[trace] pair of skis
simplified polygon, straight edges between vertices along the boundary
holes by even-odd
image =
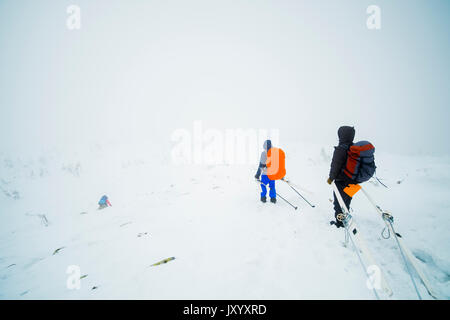
[[[354,219],[350,214],[348,209],[344,202],[340,193],[333,180],[332,185],[333,189],[340,206],[343,212],[343,217],[342,221],[344,225],[345,233],[345,246],[347,246],[349,241],[351,242],[366,275],[369,280],[368,287],[372,289],[377,299],[380,299],[378,292],[380,291],[388,296],[392,296],[393,293],[380,266],[376,262],[367,245]],[[371,275],[371,271],[376,273]]]
[[[332,185],[337,199],[344,214],[344,220],[343,222],[346,233],[345,242],[346,246],[350,239],[362,266],[365,271],[375,295],[379,300],[378,290],[389,296],[393,294],[392,290],[388,284],[385,276],[380,266],[376,263],[361,234],[359,229],[344,202],[339,191],[333,181]],[[387,212],[382,210],[373,200],[366,191],[361,187],[362,191],[380,215],[388,228],[389,234],[393,234],[396,240],[398,247],[410,276],[419,299],[422,299],[409,266],[411,264],[430,295],[434,298],[438,299],[437,295],[433,290],[428,280],[417,264],[416,259],[411,252],[406,246],[400,234],[395,231],[393,224],[393,217]],[[369,274],[369,270],[376,271],[378,276],[373,277]],[[373,280],[377,280],[375,284]]]
[[[369,201],[373,206],[379,214],[385,223],[389,231],[389,235],[393,235],[396,241],[399,250],[406,267],[419,299],[422,299],[416,283],[412,272],[409,266],[412,266],[424,286],[431,297],[438,299],[438,295],[436,293],[433,289],[429,281],[417,263],[416,258],[405,244],[401,235],[395,231],[393,224],[394,224],[394,220],[393,216],[389,214],[389,212],[382,210],[380,206],[376,204],[365,189],[361,188],[363,192]],[[384,237],[382,238],[388,239],[389,237]]]

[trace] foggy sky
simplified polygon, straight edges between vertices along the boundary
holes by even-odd
[[[0,150],[30,150],[52,145],[76,146],[95,141],[118,139],[170,141],[171,132],[179,128],[192,129],[193,120],[201,120],[206,128],[276,128],[280,130],[280,139],[297,139],[331,146],[336,143],[336,132],[339,125],[355,125],[358,140],[371,140],[378,150],[408,154],[449,154],[449,59],[450,1],[418,1],[324,1],[244,1],[207,0],[165,1],[124,0],[110,1],[93,0],[49,1],[0,0]],[[66,9],[71,3],[81,7],[81,30],[68,31]],[[368,30],[366,9],[371,3],[381,7],[381,30]]]

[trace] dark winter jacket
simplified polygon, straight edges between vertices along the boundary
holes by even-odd
[[[345,166],[347,161],[347,152],[352,144],[355,134],[355,128],[347,126],[343,126],[338,129],[339,144],[335,148],[333,155],[329,177],[332,180],[342,180],[346,181],[350,179],[342,172]]]
[[[266,140],[263,146],[264,150],[261,154],[260,161],[257,172],[255,176],[258,180],[262,172],[262,174],[266,174],[267,170],[266,165],[267,158],[267,154],[268,150],[272,148],[271,140]]]

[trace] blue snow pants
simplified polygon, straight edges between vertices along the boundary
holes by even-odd
[[[261,178],[261,187],[262,191],[261,193],[261,197],[265,197],[267,193],[267,190],[266,185],[268,184],[270,189],[269,194],[270,198],[276,198],[275,180],[270,180],[267,175],[262,175]]]

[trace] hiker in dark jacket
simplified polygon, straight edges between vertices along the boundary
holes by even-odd
[[[336,186],[340,193],[344,201],[344,202],[348,209],[352,198],[343,191],[348,185],[355,182],[348,177],[343,172],[347,161],[348,151],[353,144],[355,133],[354,127],[346,126],[341,126],[338,130],[339,145],[335,147],[333,155],[329,177],[327,181],[329,185],[334,181]],[[344,226],[340,218],[343,211],[340,206],[335,194],[333,192],[334,198],[335,222],[333,222],[338,228]]]

